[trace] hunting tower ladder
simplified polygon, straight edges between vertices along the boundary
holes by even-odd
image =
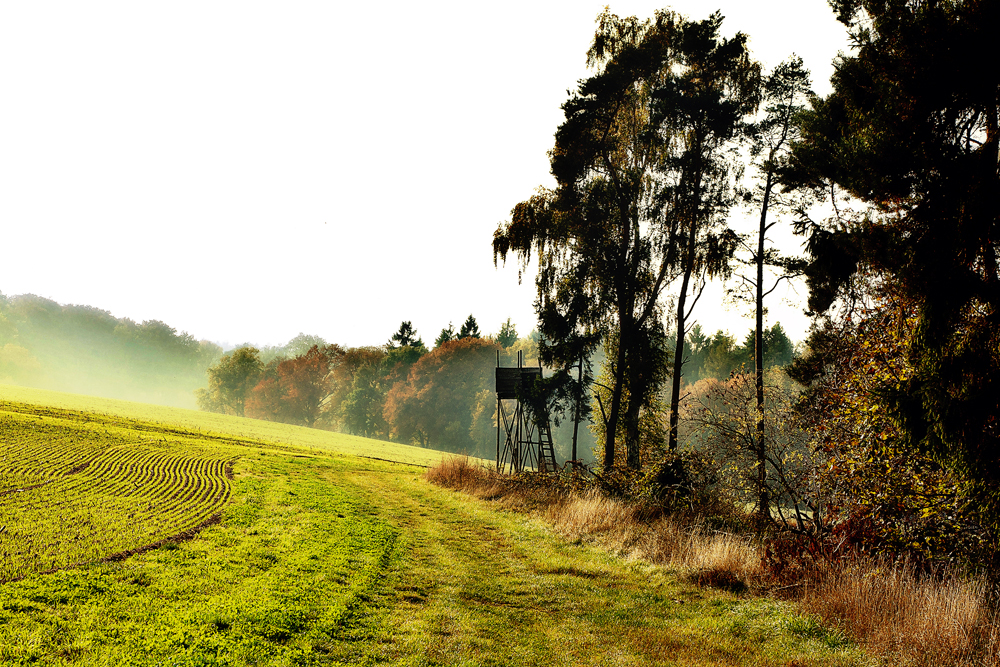
[[[513,473],[533,468],[542,471],[557,471],[551,430],[547,417],[535,418],[523,399],[525,394],[542,375],[542,367],[526,367],[522,365],[522,352],[518,351],[518,367],[500,367],[498,351],[496,373],[497,415],[497,470],[502,473],[506,472]]]

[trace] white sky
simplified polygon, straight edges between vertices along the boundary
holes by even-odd
[[[469,2],[221,2],[209,0],[48,2],[4,2],[0,8],[0,217],[5,249],[0,266],[0,291],[7,295],[33,293],[64,303],[89,304],[135,320],[159,319],[200,339],[280,345],[301,331],[346,345],[382,344],[404,320],[410,320],[428,344],[450,320],[457,327],[472,312],[485,333],[495,332],[509,315],[524,335],[534,326],[532,274],[519,285],[516,262],[494,270],[491,251],[492,231],[539,185],[551,185],[547,157],[568,90],[588,74],[584,63],[596,18],[608,0]],[[770,68],[795,51],[804,58],[818,93],[826,94],[836,51],[847,49],[847,35],[823,0],[678,0],[669,7],[698,20],[721,8],[725,33],[746,32],[755,56]],[[706,330],[728,329],[742,338],[752,321],[722,307],[718,291],[704,298],[695,314]],[[806,330],[801,304],[787,309],[773,301],[770,321],[780,320],[795,340]],[[661,3],[633,1],[610,4],[615,14],[649,17]]]

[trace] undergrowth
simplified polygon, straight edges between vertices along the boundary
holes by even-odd
[[[539,515],[568,541],[595,541],[620,555],[677,570],[687,580],[740,593],[793,599],[805,611],[865,646],[880,664],[926,667],[952,665],[991,667],[1000,665],[1000,618],[988,602],[988,588],[983,578],[966,578],[950,573],[923,573],[905,563],[888,563],[855,555],[848,558],[826,559],[787,546],[796,542],[780,534],[757,539],[748,532],[727,528],[747,524],[732,516],[706,518],[693,512],[666,512],[652,503],[611,496],[586,480],[579,471],[565,471],[560,475],[502,475],[459,457],[443,461],[425,473],[430,482],[496,503],[502,508]]]

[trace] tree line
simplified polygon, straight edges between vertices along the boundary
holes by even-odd
[[[139,322],[126,318],[116,318],[107,311],[84,305],[61,305],[52,300],[28,294],[10,297],[0,295],[0,382],[64,391],[193,408],[193,390],[204,383],[205,370],[222,355],[222,347],[208,341],[200,341],[158,320]]]
[[[456,333],[451,323],[438,336],[433,350],[426,347],[410,321],[404,321],[385,345],[346,348],[303,333],[281,348],[261,349],[245,344],[226,354],[207,370],[207,386],[195,392],[200,409],[342,432],[493,459],[495,455],[497,421],[494,365],[515,366],[519,352],[524,365],[538,364],[538,333],[520,339],[509,318],[495,335],[483,336],[471,314]],[[741,345],[721,330],[711,337],[702,335],[697,327],[687,346],[700,377],[725,377],[744,368],[753,355],[753,331]],[[780,324],[773,326],[767,341],[770,365],[783,365],[791,362],[793,349]],[[567,414],[554,415],[554,437],[561,461],[569,457],[571,423]],[[586,433],[581,440],[581,459],[590,460],[595,437]]]
[[[537,339],[530,337],[520,338],[509,318],[495,335],[485,337],[471,314],[457,331],[451,323],[440,332],[431,350],[425,345],[410,321],[404,321],[385,345],[346,348],[312,337],[299,336],[313,345],[294,354],[278,354],[265,361],[261,349],[244,345],[225,355],[207,371],[207,386],[195,392],[200,409],[332,430],[492,458],[496,446],[494,372],[497,361],[510,366],[521,352],[527,363],[537,363]]]

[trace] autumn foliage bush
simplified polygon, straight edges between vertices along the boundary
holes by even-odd
[[[852,317],[828,322],[813,335],[813,350],[793,365],[790,373],[810,386],[797,410],[814,436],[812,446],[820,457],[819,474],[831,523],[840,533],[845,546],[895,561],[904,560],[927,571],[949,567],[987,574],[998,572],[997,536],[977,499],[973,484],[908,444],[907,437],[887,402],[887,396],[908,383],[913,374],[905,343],[916,325],[913,307],[887,288],[858,295]]]

